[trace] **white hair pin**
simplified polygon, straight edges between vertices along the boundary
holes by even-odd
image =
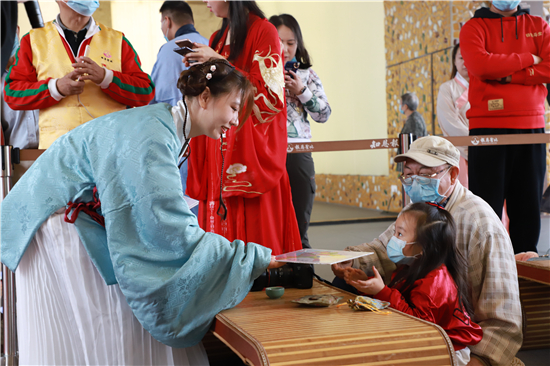
[[[212,79],[212,74],[211,73],[207,73],[206,75],[206,79],[208,80]]]

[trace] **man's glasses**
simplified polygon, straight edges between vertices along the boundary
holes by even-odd
[[[402,183],[403,184],[408,186],[412,185],[414,179],[415,180],[420,184],[423,185],[427,185],[431,183],[431,180],[441,173],[450,169],[452,167],[448,167],[443,169],[437,172],[429,174],[424,173],[416,175],[403,175],[399,176],[399,178]]]

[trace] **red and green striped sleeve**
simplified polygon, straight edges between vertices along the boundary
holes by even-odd
[[[35,69],[33,65],[33,57],[29,34],[26,34],[21,40],[20,48],[16,54],[14,63],[8,71],[5,82],[4,91],[4,99],[13,110],[31,110],[47,108],[58,103],[51,95],[47,85],[50,79],[38,81]]]
[[[128,106],[135,107],[147,105],[153,98],[155,90],[154,84],[149,75],[142,70],[140,60],[135,50],[127,39],[123,36],[122,49],[121,72],[113,71],[113,79],[108,88],[102,89],[105,93],[118,102]]]

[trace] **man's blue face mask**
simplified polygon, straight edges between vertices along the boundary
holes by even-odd
[[[413,203],[422,202],[432,202],[441,203],[446,196],[439,193],[440,178],[432,178],[415,175],[405,178],[400,177],[406,193],[410,198]],[[442,178],[450,171],[451,167],[449,167],[445,173],[441,178]],[[436,174],[442,173],[440,172]]]
[[[519,5],[521,1],[493,1],[492,3],[498,10],[505,11],[509,11],[513,10]]]
[[[76,12],[84,16],[91,16],[99,6],[99,1],[95,0],[89,0],[91,1],[83,0],[71,0],[67,1],[67,6],[68,6]]]

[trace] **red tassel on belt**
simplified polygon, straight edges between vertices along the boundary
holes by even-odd
[[[101,207],[101,203],[98,197],[97,188],[98,187],[94,187],[93,192],[93,199],[91,202],[83,203],[78,203],[68,202],[68,207],[65,212],[65,216],[64,221],[70,223],[75,223],[78,216],[81,211],[87,214],[96,222],[105,228],[105,221],[103,216],[96,211],[98,209]],[[75,210],[70,218],[70,214],[73,209]]]

